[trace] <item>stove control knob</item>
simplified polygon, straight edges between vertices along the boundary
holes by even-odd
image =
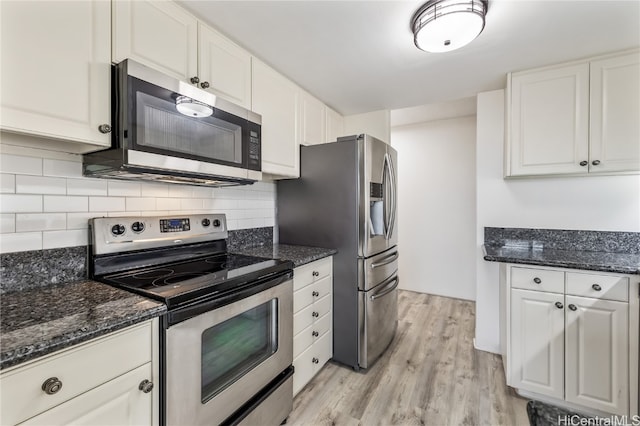
[[[214,227],[220,227],[221,225],[221,224],[220,220],[216,219],[214,219],[213,224]]]
[[[207,227],[210,226],[211,222],[208,218],[206,218],[202,220],[202,223],[201,221],[203,227]]]
[[[133,223],[131,227],[134,232],[139,233],[143,231],[144,231],[145,227],[144,223],[142,222],[137,221]]]
[[[121,224],[117,224],[111,227],[111,233],[116,236],[119,236],[125,233],[125,226]]]

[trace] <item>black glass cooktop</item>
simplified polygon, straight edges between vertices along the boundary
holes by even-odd
[[[142,295],[164,301],[169,308],[187,302],[191,303],[200,299],[220,297],[236,290],[250,285],[256,281],[291,269],[291,262],[272,259],[267,259],[236,254],[224,253],[190,260],[171,263],[145,268],[134,269],[124,272],[102,276],[100,280],[109,284],[135,292]]]

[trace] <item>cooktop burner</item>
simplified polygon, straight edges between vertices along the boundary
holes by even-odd
[[[102,276],[101,280],[111,284],[143,295],[161,300],[171,306],[187,300],[192,300],[200,295],[211,297],[229,291],[274,272],[279,272],[285,262],[279,260],[267,259],[236,254],[223,253],[210,256],[151,267],[132,270],[114,274]]]

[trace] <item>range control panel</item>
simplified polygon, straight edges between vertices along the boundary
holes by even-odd
[[[226,218],[225,214],[198,214],[194,215],[163,217],[131,217],[95,218],[90,220],[92,244],[95,254],[111,253],[149,248],[154,248],[177,244],[186,244],[190,243],[223,239],[227,238]]]

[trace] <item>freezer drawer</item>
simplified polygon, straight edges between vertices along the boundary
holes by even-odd
[[[377,286],[390,277],[395,274],[398,269],[398,262],[399,254],[396,246],[386,251],[371,257],[358,260],[359,266],[358,289],[362,291],[367,291]]]
[[[396,273],[371,290],[364,292],[359,292],[359,305],[360,310],[359,321],[359,367],[368,368],[386,349],[394,338],[397,329],[398,317],[398,312],[397,308],[399,279]]]

